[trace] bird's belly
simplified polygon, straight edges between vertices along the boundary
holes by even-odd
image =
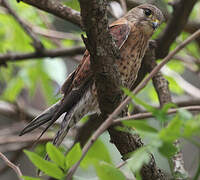
[[[134,83],[137,77],[137,75],[141,65],[141,60],[143,59],[139,58],[141,59],[134,59],[132,55],[131,57],[131,53],[130,56],[122,59],[119,66],[117,67],[119,67],[119,71],[121,76],[122,85],[125,87],[130,89],[131,87]]]

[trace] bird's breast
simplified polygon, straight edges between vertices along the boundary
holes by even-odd
[[[120,72],[123,86],[124,86],[127,88],[131,88],[137,77],[138,72],[140,68],[142,59],[143,59],[147,47],[148,41],[148,39],[139,31],[134,31],[131,31],[129,36],[127,40],[124,44],[120,50],[121,55],[121,59],[116,63],[118,63],[118,67]]]

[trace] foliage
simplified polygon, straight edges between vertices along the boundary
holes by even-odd
[[[197,140],[193,139],[194,135],[195,137],[200,136],[200,115],[194,116],[189,112],[185,110],[180,110],[173,116],[167,115],[168,109],[176,106],[172,104],[167,104],[160,110],[152,107],[147,104],[134,96],[128,89],[123,88],[126,95],[132,97],[133,101],[142,106],[149,112],[150,111],[155,118],[160,124],[161,129],[158,129],[149,125],[148,121],[144,120],[128,120],[121,122],[125,125],[134,130],[128,132],[136,133],[140,134],[140,136],[149,140],[147,144],[136,151],[128,155],[130,156],[128,163],[133,172],[138,172],[143,165],[148,163],[150,159],[149,153],[160,152],[162,155],[170,160],[175,154],[178,150],[174,144],[177,139],[184,139],[192,143],[199,148],[200,146]],[[168,123],[166,127],[163,127],[163,123]],[[127,128],[121,130],[127,131]]]
[[[176,140],[181,138],[186,140],[190,142],[199,147],[200,145],[197,140],[192,139],[195,136],[200,136],[200,115],[194,116],[187,111],[183,110],[179,110],[176,114],[172,116],[168,116],[167,113],[168,109],[176,106],[173,104],[166,104],[163,108],[159,110],[147,104],[133,95],[129,90],[123,88],[125,94],[130,96],[136,103],[144,107],[147,111],[152,113],[160,124],[160,129],[153,126],[149,124],[147,120],[126,120],[122,122],[125,126],[125,128],[121,128],[120,130],[128,131],[134,134],[137,133],[144,139],[148,139],[148,143],[144,146],[131,153],[127,154],[128,159],[127,162],[127,166],[134,175],[136,175],[137,179],[140,179],[140,169],[144,164],[148,164],[151,159],[150,153],[158,152],[164,157],[170,160],[175,154],[179,149],[173,144]],[[71,150],[65,156],[62,151],[54,146],[50,143],[46,143],[46,151],[51,161],[48,161],[43,159],[35,153],[26,151],[25,152],[34,165],[46,174],[57,179],[62,179],[66,176],[68,171],[80,158],[82,153],[81,148],[79,144],[75,144]],[[96,174],[100,180],[112,179],[122,180],[126,179],[122,171],[114,166],[111,160],[107,149],[101,141],[97,140],[86,156],[81,163],[82,168],[87,171],[88,167],[93,166],[96,170]],[[165,128],[163,125],[163,123],[169,123]],[[53,170],[54,173],[52,175],[52,168]]]
[[[50,143],[46,143],[46,151],[51,161],[46,160],[44,159],[36,153],[25,150],[24,152],[36,167],[40,170],[47,175],[52,177],[56,179],[64,179],[64,178],[67,174],[68,170],[79,160],[82,154],[82,151],[79,143],[75,144],[71,150],[66,154],[68,155],[64,155],[64,152]],[[99,140],[94,143],[94,147],[90,149],[87,155],[83,161],[82,160],[81,167],[85,169],[87,169],[92,165],[94,166],[96,170],[98,175],[100,178],[104,177],[109,178],[117,176],[120,179],[125,176],[116,168],[112,165],[110,158],[110,156],[107,149],[104,145],[100,140]],[[26,176],[22,177],[26,180],[31,180],[31,177]],[[106,171],[104,173],[104,170],[108,170]],[[112,173],[109,172],[111,171]],[[75,177],[78,178],[80,177]],[[85,178],[80,178],[83,179]]]

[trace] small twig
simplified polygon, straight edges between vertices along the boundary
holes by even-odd
[[[6,0],[2,0],[2,4],[14,18],[20,25],[31,39],[32,39],[34,48],[35,48],[35,50],[39,52],[43,50],[44,48],[43,44],[41,42],[35,34],[36,33],[33,33],[27,24],[17,15],[15,11],[14,12],[8,3],[8,1]]]
[[[119,124],[117,123],[122,122],[126,120],[131,120],[136,119],[138,120],[143,119],[150,118],[154,117],[152,113],[148,112],[143,112],[145,113],[140,113],[133,115],[121,118],[115,119],[113,122],[113,124]],[[179,110],[197,111],[200,111],[200,106],[185,106],[187,107],[178,108],[170,109],[165,113],[169,114],[173,114],[177,112]]]
[[[196,98],[192,98],[188,100],[183,100],[175,102],[175,103],[178,107],[191,106],[200,105],[200,99]]]
[[[22,174],[21,171],[18,166],[15,165],[7,159],[7,157],[0,152],[0,157],[8,166],[14,170],[17,175],[19,180],[24,180],[21,178]]]
[[[78,167],[80,163],[83,159],[87,153],[90,148],[97,139],[112,123],[114,118],[117,117],[123,108],[130,102],[131,98],[129,97],[127,97],[114,111],[102,124],[96,131],[85,146],[83,147],[82,151],[82,155],[79,161],[68,171],[68,175],[69,179],[72,177]],[[178,52],[182,49],[193,40],[199,36],[200,34],[200,30],[198,30],[189,37],[178,46],[176,47],[174,51],[170,52],[163,60],[160,64],[156,66],[150,74],[137,86],[133,92],[133,94],[137,94],[141,89],[143,89],[150,80],[166,63]]]
[[[12,135],[8,136],[0,137],[0,145],[2,145],[12,143],[26,143],[35,142],[37,138],[41,133],[33,133],[22,137],[20,137],[17,135]],[[39,141],[42,142],[50,141],[53,140],[53,135],[52,135],[46,134],[48,135],[43,135],[45,136],[41,137]]]
[[[38,11],[36,11],[45,25],[47,29],[57,30],[54,28],[54,26],[52,22],[51,23],[46,13],[43,12],[38,9],[36,10]],[[49,38],[50,39],[52,43],[56,45],[56,47],[60,47],[59,48],[63,47],[62,44],[59,39]],[[32,25],[31,27],[33,27]]]
[[[21,148],[13,153],[16,153],[13,155],[11,160],[10,161],[14,163],[20,158],[20,154],[23,152]],[[2,174],[9,169],[9,166],[6,165],[1,168],[0,169],[0,174]]]
[[[200,89],[196,87],[189,82],[187,81],[179,75],[179,74],[167,67],[163,67],[162,73],[168,76],[173,78],[184,91],[193,97],[198,98],[200,98]]]
[[[71,33],[57,31],[55,30],[47,29],[36,26],[32,26],[34,27],[31,27],[33,31],[34,32],[43,36],[50,38],[63,39],[67,39],[76,41],[80,41],[81,39],[82,38],[78,37]]]
[[[56,57],[73,56],[78,54],[82,54],[85,50],[85,48],[80,46],[75,46],[77,47],[67,48],[62,48],[50,50],[46,50],[46,49],[41,53],[34,52],[26,53],[15,53],[11,52],[6,54],[0,54],[0,65],[3,64],[5,64],[7,62],[14,62],[24,60],[28,60],[33,59],[37,60],[39,58],[49,57],[52,58]]]
[[[123,162],[116,166],[117,169],[118,167],[118,169],[122,167],[127,164],[127,161],[123,161]]]

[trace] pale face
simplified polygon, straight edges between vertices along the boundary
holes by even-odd
[[[159,26],[162,22],[163,20],[163,16],[161,11],[156,7],[150,4],[143,4],[129,11],[129,12],[125,17],[130,21],[134,22],[146,35],[151,36],[153,33]]]

